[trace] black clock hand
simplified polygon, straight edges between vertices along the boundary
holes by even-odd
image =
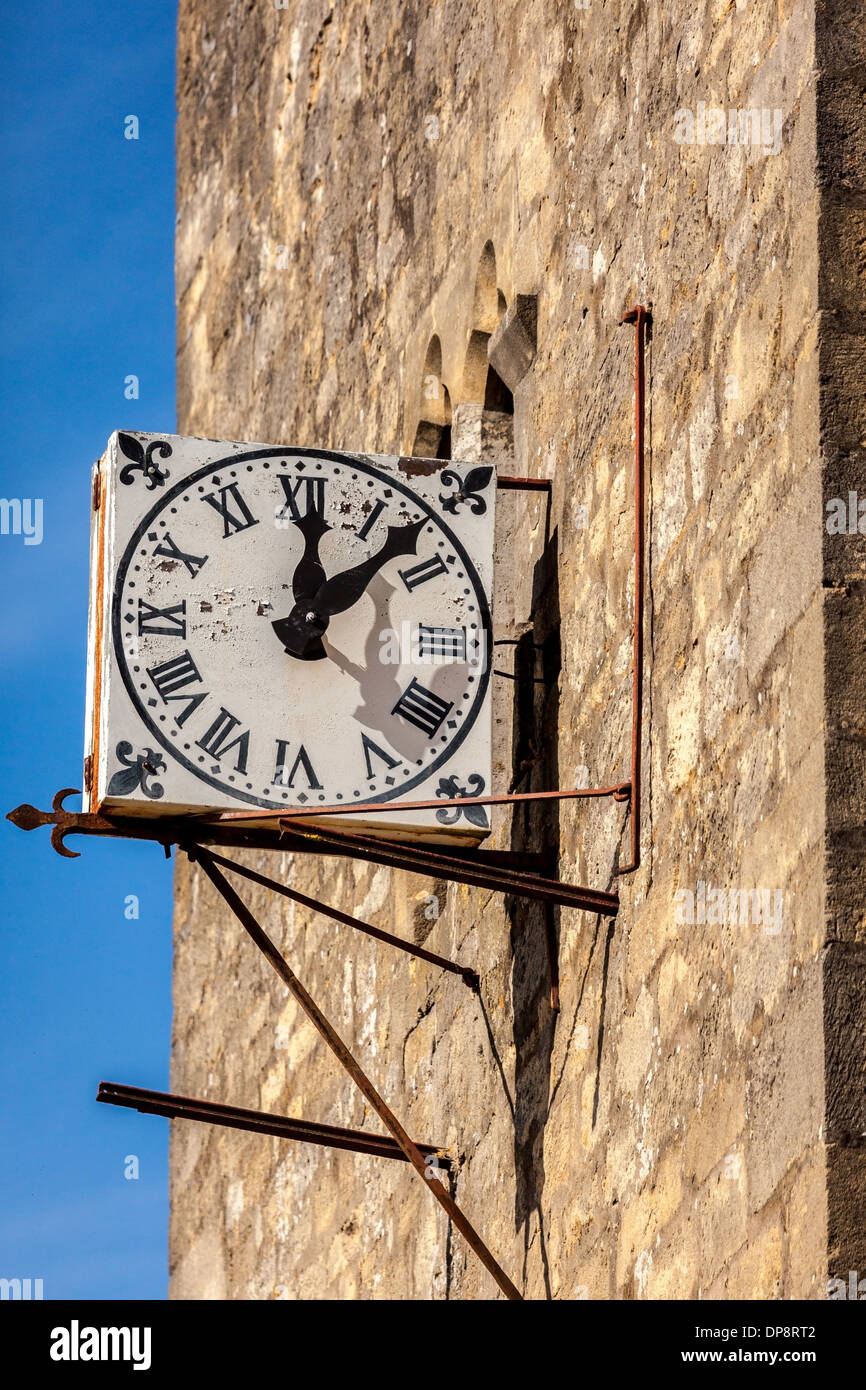
[[[359,564],[325,581],[313,597],[301,596],[288,617],[273,622],[272,626],[289,654],[306,660],[319,659],[327,654],[320,638],[328,626],[330,618],[352,606],[362,595],[370,581],[388,560],[397,556],[415,554],[418,537],[427,521],[422,520],[400,527],[389,527],[386,539],[380,550]]]
[[[292,582],[293,595],[297,604],[313,597],[327,578],[318,553],[320,541],[326,532],[332,529],[319,512],[310,508],[304,516],[293,523],[301,533],[305,541],[305,548],[303,554],[296,567]]]
[[[318,554],[321,538],[331,528],[319,512],[309,509],[303,517],[295,520],[294,524],[305,538],[304,551],[294,571],[292,586],[295,608],[287,617],[273,621],[271,625],[289,653],[308,659],[315,659],[326,655],[320,640],[324,625],[313,626],[307,617],[311,607],[313,597],[327,578]],[[315,637],[317,646],[310,642]]]
[[[418,538],[427,521],[423,518],[417,522],[399,527],[388,526],[386,540],[377,552],[361,563],[330,578],[321,586],[310,606],[321,620],[327,619],[350,608],[363,594],[371,580],[388,560],[397,556],[415,554]]]

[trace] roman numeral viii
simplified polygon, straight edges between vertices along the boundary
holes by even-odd
[[[422,685],[413,677],[409,685],[393,708],[391,713],[400,716],[422,730],[431,739],[438,731],[453,706]]]
[[[240,721],[222,706],[218,716],[196,745],[218,761],[224,760],[233,749],[237,749],[234,761],[235,771],[246,774],[250,735],[248,730],[234,736],[235,730],[240,727]]]
[[[208,692],[190,691],[189,686],[204,683],[190,652],[187,650],[175,657],[146,671],[163,703],[184,702],[185,707],[175,717],[176,722],[180,727],[207,697]]]
[[[253,517],[240,491],[237,482],[218,488],[218,496],[213,493],[204,495],[201,500],[213,507],[222,517],[224,529],[223,539],[258,524],[258,520]]]

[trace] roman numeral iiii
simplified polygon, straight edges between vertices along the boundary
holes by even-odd
[[[398,715],[422,730],[428,737],[432,737],[437,733],[448,713],[453,707],[453,703],[446,702],[422,685],[413,677],[409,685],[391,711],[392,715]]]

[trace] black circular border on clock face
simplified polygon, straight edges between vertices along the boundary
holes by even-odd
[[[480,621],[485,635],[486,663],[479,675],[479,687],[462,727],[440,755],[418,775],[394,790],[346,803],[346,809],[393,800],[425,781],[455,753],[472,728],[487,691],[490,679],[490,654],[492,650],[492,619],[483,585],[464,547],[431,504],[391,475],[366,462],[365,456],[314,449],[288,447],[263,449],[222,457],[187,475],[167,491],[141,521],[130,539],[118,567],[112,602],[112,637],[115,655],[125,688],[148,729],[175,761],[223,795],[269,810],[286,811],[286,803],[274,802],[238,789],[229,790],[186,758],[151,719],[142,706],[122,649],[121,601],[128,568],[145,533],[165,507],[191,485],[218,469],[260,459],[279,458],[288,461],[293,457],[315,458],[356,468],[398,490],[430,517],[459,555],[477,595]],[[317,812],[314,804],[309,809],[311,816]]]

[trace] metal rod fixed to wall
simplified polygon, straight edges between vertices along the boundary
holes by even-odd
[[[244,865],[210,851],[210,857],[214,863],[320,914],[326,915],[336,921],[354,928],[360,932],[447,971],[461,976],[472,989],[477,990],[480,984],[480,977],[474,969],[459,964],[386,931],[375,927],[351,915],[306,895]]]
[[[645,349],[647,332],[652,317],[644,305],[636,305],[623,316],[621,324],[634,324],[635,333],[634,342],[635,467],[634,474],[634,587],[633,676],[630,819],[631,841],[631,862],[616,869],[619,875],[632,872],[640,865],[641,764],[643,669],[644,552],[645,546],[644,497],[645,409]]]
[[[409,1162],[507,1298],[513,1301],[522,1301],[522,1295],[498,1263],[439,1178],[368,1078],[339,1036],[246,905],[223,876],[207,850],[197,846],[188,848],[187,853],[193,862],[197,862],[261,951],[396,1141]]]
[[[280,821],[284,837],[283,848],[292,849],[292,838],[313,846],[321,844],[341,848],[347,855],[392,867],[490,889],[538,901],[570,907],[614,917],[620,904],[616,895],[535,875],[503,868],[489,869],[476,866],[470,861],[449,858],[438,849],[434,854],[426,854],[427,846],[387,840],[334,829]]]
[[[164,1117],[186,1119],[328,1147],[352,1151],[405,1162],[408,1158],[391,1136],[329,1125],[192,1098],[109,1082],[99,1082],[96,1101]],[[443,1155],[441,1146],[420,1143],[416,1146],[441,1169],[451,1169],[451,1160]]]

